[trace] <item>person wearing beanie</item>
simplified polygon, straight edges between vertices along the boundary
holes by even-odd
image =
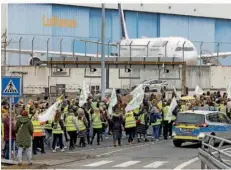
[[[78,138],[80,138],[79,145],[81,147],[85,147],[86,145],[86,141],[85,143],[87,135],[88,122],[85,116],[85,113],[83,109],[81,108],[80,107],[77,111],[78,115],[78,123],[79,129]]]
[[[28,112],[25,110],[21,112],[21,116],[17,118],[16,126],[15,127],[16,139],[16,143],[18,147],[18,165],[21,166],[22,164],[22,154],[24,149],[26,150],[27,160],[29,161],[28,165],[32,165],[32,148],[31,146],[33,134],[34,128],[33,130],[33,125],[29,117],[28,116]]]

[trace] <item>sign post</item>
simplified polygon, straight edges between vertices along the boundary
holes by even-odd
[[[21,94],[21,77],[2,77],[2,84],[1,95],[5,97],[9,97],[10,108],[9,109],[10,116],[9,123],[9,160],[11,160],[12,144],[12,106],[14,98],[15,97],[19,97]]]

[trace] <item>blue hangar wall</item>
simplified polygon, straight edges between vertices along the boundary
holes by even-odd
[[[101,37],[101,9],[72,6],[47,4],[9,4],[8,11],[8,31],[9,39],[12,39],[11,48],[19,48],[19,40],[21,36],[21,49],[32,49],[32,38],[35,37],[33,48],[37,50],[47,50],[47,38],[51,37],[48,44],[49,50],[58,51],[62,49],[63,52],[72,52],[74,48],[74,52],[84,53],[85,49],[85,42],[75,41],[73,46],[73,37],[82,39],[98,41]],[[201,41],[203,41],[203,52],[207,53],[217,52],[217,42],[220,42],[219,51],[222,52],[231,51],[231,20],[217,19],[175,15],[160,14],[130,11],[125,11],[125,16],[129,38],[137,38],[142,36],[153,37],[179,36],[187,38],[193,42],[197,48],[199,54]],[[114,42],[120,40],[120,25],[118,11],[109,9],[106,12],[106,42]],[[12,65],[19,65],[19,56],[9,55],[8,58],[8,63]],[[97,53],[97,49],[95,44],[87,44],[87,53]],[[48,19],[64,19],[59,22],[59,26],[53,24],[49,24]],[[225,65],[231,65],[231,58],[221,59],[221,63]],[[28,62],[29,56],[21,56],[21,64],[27,64]],[[114,52],[115,49],[109,48],[106,47],[106,52]],[[60,46],[60,39],[63,38],[61,48]],[[100,52],[100,46],[98,48]]]

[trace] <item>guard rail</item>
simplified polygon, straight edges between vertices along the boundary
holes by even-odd
[[[202,147],[198,149],[199,153],[198,154],[199,159],[201,162],[201,169],[231,169],[231,141],[226,139],[222,138],[212,135],[206,135],[202,142]],[[227,148],[224,147],[226,144]],[[216,147],[214,146],[219,145]]]

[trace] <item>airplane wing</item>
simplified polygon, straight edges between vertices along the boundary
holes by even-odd
[[[59,56],[58,55],[67,57],[80,56],[96,57],[100,57],[102,55],[98,54],[99,55],[95,54],[91,54],[79,53],[74,53],[74,54],[71,52],[64,52],[60,53],[59,51],[48,51],[48,54],[51,55],[55,55]],[[32,56],[32,50],[20,50],[20,51],[17,49],[1,49],[3,53],[5,51],[11,53],[15,53],[19,54],[19,53],[23,54],[27,54]],[[47,55],[47,51],[38,50],[34,50],[33,52],[36,56],[36,54],[40,54],[45,56]],[[106,55],[105,56],[106,58]]]
[[[209,54],[211,53],[206,54],[202,54],[201,57],[202,58],[210,58],[219,57],[224,58],[228,56],[231,56],[231,52],[221,52],[217,53],[213,53]],[[200,56],[197,57],[200,58]]]

